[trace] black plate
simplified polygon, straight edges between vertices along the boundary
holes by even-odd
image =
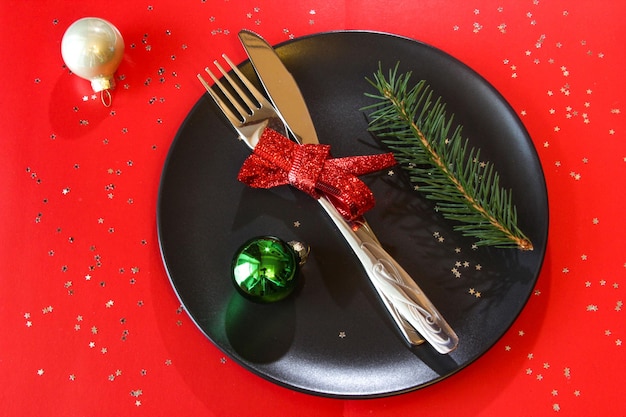
[[[513,189],[520,225],[533,242],[536,250],[527,253],[514,249],[472,248],[472,242],[452,230],[452,223],[440,217],[426,199],[414,191],[398,168],[393,176],[383,172],[364,177],[378,201],[367,217],[383,245],[423,288],[460,337],[459,349],[448,355],[441,355],[425,344],[411,349],[406,345],[374,293],[362,268],[336,229],[313,199],[288,186],[265,190],[251,189],[236,181],[236,174],[250,150],[241,142],[206,94],[198,101],[179,130],[163,170],[158,206],[158,230],[163,259],[175,292],[201,331],[230,357],[265,379],[300,391],[331,397],[377,397],[405,392],[431,384],[453,374],[481,356],[505,333],[526,303],[540,271],[547,243],[548,211],[546,185],[536,151],[521,122],[501,95],[473,70],[439,50],[406,38],[371,32],[332,32],[284,42],[276,49],[301,88],[322,143],[331,143],[334,156],[380,153],[380,144],[366,132],[367,121],[360,108],[371,102],[363,94],[373,89],[366,81],[379,67],[392,68],[399,60],[401,72],[412,71],[415,82],[424,78],[442,96],[473,145],[481,149],[481,159],[493,161],[502,178],[503,186]],[[271,305],[258,305],[242,299],[229,279],[231,257],[240,244],[251,237],[264,234],[304,241],[312,246],[311,256],[301,272],[305,283],[293,298]],[[248,62],[241,65],[245,74],[253,75]]]

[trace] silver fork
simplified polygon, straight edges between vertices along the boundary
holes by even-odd
[[[238,96],[234,97],[230,90],[207,68],[204,69],[228,101],[228,103],[217,94],[198,73],[198,78],[205,88],[247,145],[253,150],[266,127],[270,127],[286,136],[286,128],[271,104],[250,82],[225,54],[221,56],[229,65],[238,79],[237,83],[220,64],[217,60],[213,62],[228,84]],[[249,93],[255,99],[256,103],[251,100]],[[245,86],[248,92],[244,91],[241,85]]]
[[[415,328],[421,329],[426,340],[441,353],[448,353],[456,347],[459,339],[440,316],[434,307],[404,270],[383,250],[367,223],[363,222],[354,227],[345,221],[332,204],[322,196],[318,201],[338,228],[361,262],[379,296],[407,342],[413,346],[425,342]],[[227,88],[207,67],[205,70],[226,100],[225,100],[198,74],[199,80],[247,145],[253,150],[264,129],[268,126],[287,137],[287,129],[271,104],[240,71],[226,55],[221,55],[232,70],[233,77],[215,60],[214,64],[230,88]],[[411,325],[404,317],[419,325]],[[446,328],[440,327],[442,321]],[[409,297],[407,293],[414,295]],[[402,273],[406,276],[404,280]]]

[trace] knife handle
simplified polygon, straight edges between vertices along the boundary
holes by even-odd
[[[338,228],[360,261],[366,272],[368,277],[406,340],[411,344],[417,344],[421,343],[415,336],[415,330],[436,350],[440,353],[445,354],[454,350],[458,344],[458,337],[428,298],[406,271],[383,248],[368,225],[364,223],[355,230],[350,226],[327,199],[323,197],[317,200]],[[413,329],[408,329],[403,321],[408,322]]]

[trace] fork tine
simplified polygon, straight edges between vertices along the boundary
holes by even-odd
[[[198,78],[212,98],[225,115],[233,125],[237,125],[241,123],[243,116],[239,115],[235,115],[231,110],[229,106],[217,95],[200,74],[196,74]],[[208,67],[206,70],[208,71]],[[216,79],[212,77],[214,80]]]
[[[244,122],[246,121],[246,116],[250,116],[252,111],[250,106],[247,110],[241,106],[240,102],[208,68],[205,68],[205,70],[213,80],[215,84],[228,99],[230,103],[239,113],[241,117],[240,120]],[[243,101],[248,105],[245,98],[245,95],[237,85],[216,60],[214,64],[222,74],[224,79],[238,95],[242,101]]]
[[[243,85],[244,85],[261,107],[271,107],[271,105],[258,89],[254,86],[244,74],[242,74],[238,67],[234,65],[230,59],[224,54],[222,55],[225,60],[230,66],[235,74],[236,74]]]
[[[250,108],[246,109],[240,105],[240,101],[236,98],[234,96],[229,89],[225,87],[224,83],[217,78],[207,67],[205,70],[213,80],[215,85],[224,95],[239,114],[239,118],[240,122],[246,122],[246,116],[251,116],[252,109]],[[217,67],[224,77],[223,79],[231,86],[240,97],[242,101],[246,102],[242,97],[242,92],[228,75],[219,64],[217,60],[213,64]]]
[[[244,84],[250,93],[254,95],[254,92],[250,88],[249,83],[247,79],[232,62],[224,53],[222,56],[229,65],[234,72],[239,82],[236,82],[224,69],[216,60],[214,63],[224,77],[233,89],[238,94],[240,98],[253,113],[254,108],[259,108],[259,105],[251,100],[248,95],[240,86],[240,84]]]

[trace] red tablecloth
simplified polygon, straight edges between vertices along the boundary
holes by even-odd
[[[482,0],[377,2],[373,1],[296,0],[287,2],[256,0],[31,1],[8,0],[1,3],[2,74],[0,171],[2,180],[0,244],[0,416],[332,416],[569,415],[592,416],[625,415],[623,379],[626,368],[626,332],[623,302],[626,297],[626,254],[624,249],[623,180],[626,170],[624,106],[626,56],[623,3],[612,1]],[[245,58],[236,35],[241,28],[256,30],[272,43],[328,30],[359,29],[391,32],[432,44],[468,64],[496,87],[519,114],[537,147],[547,181],[550,205],[550,229],[547,255],[533,295],[514,325],[493,348],[467,368],[437,384],[406,394],[371,400],[337,400],[308,395],[280,387],[246,371],[209,342],[187,317],[168,281],[158,249],[155,215],[159,179],[167,151],[181,122],[204,90],[194,75],[224,51],[237,63]],[[126,41],[126,50],[117,74],[112,108],[105,109],[86,81],[67,73],[59,51],[63,33],[72,22],[86,16],[102,17],[116,24]]]

